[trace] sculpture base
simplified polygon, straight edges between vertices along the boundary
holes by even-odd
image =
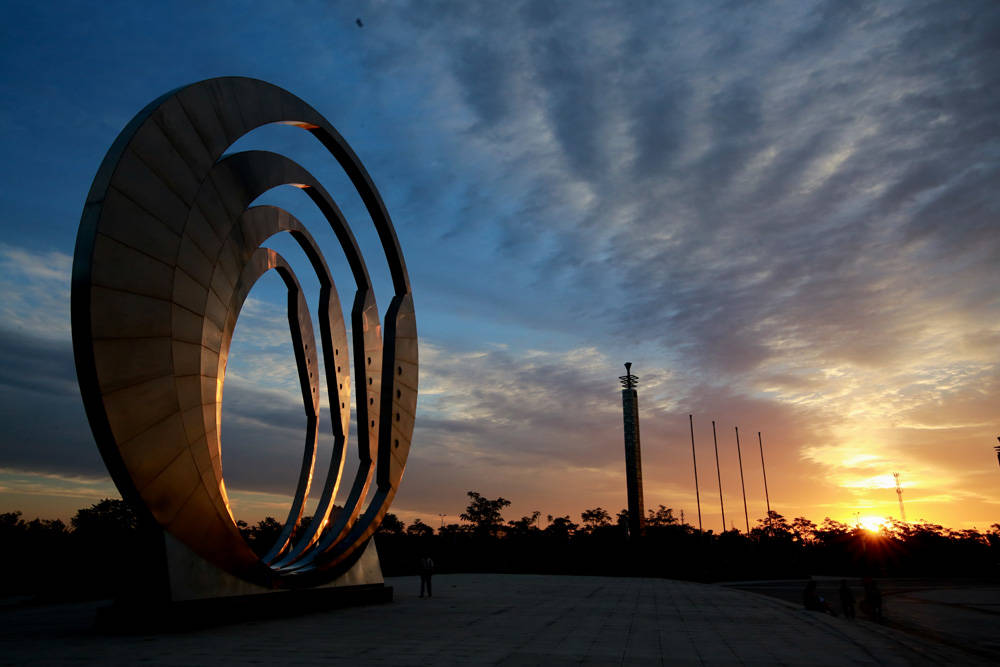
[[[174,602],[225,597],[263,595],[275,594],[275,590],[250,583],[219,569],[196,554],[169,533],[163,532],[169,600]],[[369,540],[360,557],[349,570],[332,581],[316,588],[336,588],[376,585],[382,585],[384,581],[374,540]]]
[[[98,631],[146,633],[183,630],[253,620],[284,617],[350,606],[392,602],[393,588],[385,586],[374,541],[370,540],[359,559],[347,572],[326,584],[312,588],[289,590],[273,590],[244,581],[219,569],[198,556],[168,533],[162,533],[161,547],[156,550],[161,554],[162,566],[150,579],[134,587],[129,595],[121,597],[110,606],[98,609],[96,623]]]
[[[230,596],[145,605],[115,603],[97,610],[96,627],[98,631],[112,633],[140,633],[144,634],[182,631],[249,621],[287,617],[351,606],[388,603],[393,600],[393,588],[382,584],[306,589],[239,596]]]

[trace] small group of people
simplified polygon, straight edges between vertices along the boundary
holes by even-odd
[[[882,594],[876,582],[870,577],[866,577],[863,581],[863,587],[865,594],[860,604],[862,612],[871,620],[878,622],[882,622]],[[813,611],[818,611],[836,616],[836,612],[831,604],[818,594],[816,581],[810,578],[803,592],[803,603],[806,610]],[[841,579],[839,590],[839,598],[840,606],[845,618],[850,619],[855,619],[856,602],[854,594],[846,580]]]

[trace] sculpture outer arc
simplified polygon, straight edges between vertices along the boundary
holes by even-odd
[[[343,512],[335,521],[322,542],[325,546],[336,543],[356,521],[362,510],[360,503],[364,500],[374,474],[378,448],[378,431],[381,421],[379,417],[383,344],[381,338],[378,311],[368,273],[356,242],[341,212],[327,192],[300,166],[280,155],[264,151],[248,151],[227,156],[213,168],[213,173],[220,172],[220,180],[224,180],[221,174],[226,172],[239,173],[247,178],[247,191],[241,203],[246,204],[267,190],[282,184],[294,184],[303,189],[325,216],[339,239],[358,286],[352,313],[352,328],[355,369],[361,369],[356,373],[359,467]],[[283,182],[263,177],[264,172],[284,174]]]
[[[318,434],[318,379],[310,369],[318,366],[314,334],[303,292],[294,272],[281,255],[273,250],[258,247],[242,270],[237,288],[234,292],[225,336],[230,342],[239,313],[246,298],[253,286],[264,273],[273,269],[279,274],[286,286],[288,293],[288,320],[307,422],[305,444],[298,482],[284,527],[271,550],[262,559],[266,564],[287,548],[293,531],[301,517],[305,499],[309,493],[315,459]]]
[[[344,513],[318,544],[314,552],[296,562],[284,561],[278,566],[287,566],[290,574],[307,582],[318,578],[309,568],[323,570],[350,562],[359,548],[373,535],[391,503],[404,468],[412,435],[416,405],[418,354],[412,297],[408,293],[395,296],[385,316],[381,388],[390,390],[379,392],[380,414],[378,419],[377,474],[380,478],[379,489],[360,518],[356,518],[360,500],[366,496],[370,480],[359,486],[357,480],[346,505],[356,510]],[[406,423],[401,419],[405,413]]]
[[[302,223],[294,216],[281,208],[267,205],[260,205],[246,209],[239,220],[245,238],[252,247],[259,247],[270,237],[282,232],[288,232],[297,243],[312,265],[321,289],[318,312],[325,357],[335,361],[341,349],[346,350],[348,344],[341,303],[328,265],[315,240]],[[339,379],[350,380],[349,367],[341,374],[327,372],[328,389],[331,395],[340,398],[344,404],[339,408],[340,419],[331,421],[334,437],[342,440],[347,438],[351,410],[346,404],[350,396],[350,384],[343,390],[333,388]],[[328,371],[334,367],[334,363],[324,364]],[[326,345],[335,346],[326,351]]]
[[[219,189],[229,193],[238,183],[243,189],[227,203],[229,211],[244,210],[247,204],[264,192],[279,185],[294,184],[303,188],[324,214],[344,245],[344,250],[356,279],[360,281],[369,281],[368,274],[353,237],[342,215],[327,193],[309,173],[297,164],[280,155],[263,151],[249,151],[230,155],[214,165],[206,182],[215,187],[201,187],[191,210],[219,208],[210,204],[213,199],[220,198]],[[369,359],[378,358],[375,350],[381,346],[377,326],[372,326],[372,314],[377,314],[370,284],[360,283],[358,295],[364,295],[366,308],[360,319],[355,311],[355,347],[357,352],[361,342],[368,349]],[[211,441],[207,445],[213,454],[218,448],[218,413],[213,423],[206,423],[205,431]],[[359,441],[367,441],[370,445],[359,444],[362,449],[370,450],[375,448],[376,436],[373,429],[359,429]],[[359,381],[368,378],[371,387],[374,373],[357,363]],[[368,481],[373,473],[369,454],[368,461],[359,472]],[[368,406],[359,401],[358,414],[366,419],[369,415]],[[178,533],[180,539],[199,552],[197,543]],[[224,489],[220,468],[216,473],[216,483]],[[348,507],[344,514],[356,515],[361,510]],[[205,395],[202,401],[212,401],[211,396]],[[233,225],[230,233],[235,233],[239,225]],[[205,326],[209,327],[212,321],[205,319]],[[221,369],[214,376],[222,378]],[[220,366],[224,363],[220,350]],[[228,190],[219,184],[229,184]],[[363,435],[368,430],[368,439]],[[216,399],[217,407],[222,404]]]
[[[346,349],[346,334],[339,300],[331,273],[315,241],[301,222],[285,210],[271,206],[255,206],[246,210],[240,220],[244,238],[251,245],[258,248],[273,235],[283,232],[290,233],[311,262],[322,290],[326,290],[326,297],[321,296],[318,314],[324,351],[328,390],[332,398],[331,406],[340,401],[340,420],[331,420],[334,441],[330,464],[325,483],[309,529],[288,553],[283,553],[287,544],[284,533],[289,537],[299,517],[290,514],[281,538],[277,541],[275,547],[263,560],[276,567],[295,559],[315,543],[328,519],[337,490],[342,472],[350,409],[347,405],[346,397],[338,393],[336,386],[339,378],[333,369],[338,355],[333,350]],[[331,325],[335,313],[336,321]]]
[[[395,232],[381,197],[360,161],[340,135],[333,128],[327,126],[309,129],[339,161],[360,193],[378,231],[393,279],[397,299],[407,304],[407,311],[412,323],[412,337],[407,339],[412,361],[412,379],[402,402],[408,404],[410,417],[409,430],[403,438],[391,438],[393,414],[401,416],[402,409],[385,411],[386,406],[399,408],[399,400],[395,391],[379,391],[381,414],[376,423],[379,429],[377,450],[377,471],[384,466],[383,484],[397,485],[401,476],[412,435],[412,416],[415,412],[417,381],[416,375],[417,361],[416,332],[408,275]],[[322,563],[324,567],[331,567],[346,559],[373,534],[388,508],[395,493],[394,487],[388,494],[383,488],[372,500],[362,519],[355,521],[355,515],[346,512],[319,544],[314,555],[296,564],[283,563],[299,574]],[[389,324],[398,315],[391,304],[386,316],[382,353],[383,359],[380,389],[385,389],[387,379],[389,388],[395,387],[396,377],[393,371],[396,358],[395,327],[390,338]],[[363,486],[354,485],[347,506],[358,507],[354,504],[367,494],[368,480]],[[390,454],[390,445],[405,440],[405,449],[394,456]],[[398,476],[390,470],[394,467],[398,469]],[[358,394],[360,406],[361,389],[359,385]],[[335,545],[348,545],[338,550]],[[356,362],[364,364],[370,358]]]
[[[383,201],[369,174],[348,144],[331,126],[325,124],[319,128],[309,128],[341,164],[362,198],[379,234],[392,276],[396,296],[386,313],[383,346],[382,390],[380,399],[382,403],[378,447],[378,490],[363,518],[355,523],[350,533],[339,540],[327,544],[322,557],[328,567],[350,556],[351,544],[355,548],[373,534],[391,503],[404,468],[412,433],[416,404],[418,353],[412,298],[408,274],[395,230]],[[402,342],[406,352],[401,356],[396,336],[396,325],[400,306],[404,306],[403,318],[409,318],[409,326],[401,327],[413,333]],[[402,357],[408,357],[406,362],[409,386],[396,389],[400,379],[394,371]],[[407,407],[410,417],[408,427],[393,427],[393,415],[400,419]],[[347,551],[334,548],[336,544],[348,545]],[[404,441],[405,449],[400,453],[396,447]]]
[[[378,191],[366,170],[348,144],[334,128],[321,116],[309,107],[320,122],[315,124],[307,122],[288,122],[308,129],[328,148],[344,169],[362,198],[372,218],[380,237],[390,270],[397,297],[406,297],[406,306],[412,331],[412,364],[406,363],[409,386],[400,386],[404,406],[398,401],[396,391],[390,394],[398,418],[404,408],[409,406],[411,413],[415,412],[417,381],[417,359],[416,330],[408,274],[395,231],[390,218]],[[382,509],[373,513],[366,512],[368,526],[363,532],[370,535],[377,526],[395,493],[394,487],[380,502],[378,496],[383,495],[380,491],[370,505]],[[359,306],[363,313],[369,310],[367,302],[363,307],[359,302],[362,295],[359,291],[352,314],[352,328],[355,333],[355,348],[356,366],[361,357],[357,337]],[[397,485],[405,463],[406,453],[400,452],[400,456],[387,457],[398,465],[398,471],[386,472]],[[397,341],[387,337],[384,342],[383,352],[397,357]],[[362,399],[363,377],[360,373],[356,375],[359,388],[357,399],[359,410],[359,434],[361,420],[360,409],[365,403]],[[369,425],[383,431],[383,426],[392,422],[392,413],[382,416]],[[412,419],[407,428],[403,426],[407,451],[412,433]],[[338,535],[336,530],[331,530],[331,536],[335,539],[326,541],[336,544],[342,539],[342,533]],[[354,559],[349,554],[345,554],[336,560],[342,565]],[[388,442],[389,438],[378,437],[378,451],[382,450],[383,442]],[[354,552],[364,542],[357,542],[348,538],[355,546]],[[395,388],[398,383],[398,376],[394,376],[394,382],[389,386]],[[385,385],[378,387],[377,395],[381,395]],[[336,563],[326,562],[325,568],[331,568]],[[374,311],[374,322],[378,323],[377,310]],[[359,437],[359,452],[364,456]],[[370,377],[369,384],[374,380]],[[383,364],[384,367],[392,364]]]
[[[163,102],[176,94],[179,89],[174,89],[155,99],[138,112],[119,133],[105,155],[88,192],[75,243],[71,279],[71,332],[78,383],[81,387],[81,398],[99,451],[113,481],[126,502],[136,511],[141,521],[155,525],[153,515],[141,499],[116,445],[110,422],[104,408],[93,350],[94,341],[91,329],[91,281],[95,243],[100,223],[104,198],[121,158],[135,134]]]
[[[408,274],[403,256],[393,224],[379,192],[370,176],[360,160],[343,137],[327,122],[319,127],[309,129],[339,162],[360,195],[372,219],[380,238],[389,266],[395,293],[399,295],[411,292]]]
[[[379,422],[374,401],[380,391],[381,342],[379,334],[378,314],[370,284],[361,283],[359,287],[352,315],[355,361],[358,394],[357,411],[359,422],[366,421],[367,429],[359,428],[359,471],[345,510],[330,532],[328,542],[334,542],[343,536],[343,524],[350,527],[361,512],[360,506],[374,472],[374,459],[377,454],[377,431]],[[238,174],[245,188],[240,199],[228,204],[231,211],[240,209],[267,190],[282,184],[293,184],[301,186],[322,211],[337,234],[356,280],[369,280],[363,259],[341,213],[324,189],[300,166],[280,155],[263,151],[249,151],[229,155],[214,166],[206,183],[225,182]],[[195,202],[195,209],[203,197],[215,195],[217,188],[202,188]],[[206,423],[205,431],[218,439],[218,414],[214,425]],[[178,536],[198,552],[196,542]],[[214,452],[219,445],[210,443],[210,450]],[[221,487],[221,472],[217,471],[218,482]],[[361,400],[366,395],[370,401]]]
[[[392,347],[386,347],[388,361],[394,362],[385,366],[383,386],[399,387],[399,393],[383,393],[383,403],[399,411],[383,411],[384,421],[379,440],[378,488],[363,516],[339,542],[327,545],[321,543],[309,564],[320,570],[337,566],[354,558],[358,549],[373,535],[393,500],[404,469],[413,427],[412,417],[416,407],[416,352],[416,329],[411,297],[406,296],[394,298],[386,315],[385,341],[393,341]],[[311,585],[318,576],[303,567],[296,574]],[[400,417],[407,408],[410,415],[405,423]],[[394,414],[400,415],[399,423],[395,423]]]

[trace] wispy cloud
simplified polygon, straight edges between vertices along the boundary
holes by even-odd
[[[73,257],[57,250],[36,252],[5,243],[0,243],[0,327],[26,337],[53,340],[68,340],[70,332],[69,321],[70,273]]]
[[[710,446],[710,418],[718,419],[727,499],[735,478],[733,426],[763,431],[777,497],[797,514],[895,503],[894,492],[877,481],[895,469],[927,498],[939,498],[952,522],[965,521],[957,490],[995,499],[988,477],[977,475],[995,438],[1000,346],[1000,236],[996,232],[1000,167],[997,31],[1000,9],[994,4],[815,2],[735,6],[657,4],[625,8],[588,2],[565,8],[530,2],[495,4],[414,3],[316,11],[305,17],[269,15],[297,44],[268,58],[259,75],[278,79],[332,118],[364,158],[396,220],[415,290],[422,337],[422,388],[413,458],[398,501],[402,512],[460,505],[465,486],[546,503],[557,513],[622,502],[616,377],[622,360],[635,360],[640,376],[650,502],[692,506],[685,415],[695,413],[699,447]],[[255,294],[241,316],[226,395],[226,431],[262,461],[278,464],[278,442],[297,442],[297,388],[283,308]],[[31,386],[64,395],[68,357],[40,339],[68,340],[68,255],[1,247],[4,328],[30,341],[10,339],[10,360],[45,357]],[[245,18],[175,63],[171,78],[210,76],[200,61],[240,66],[240,40],[254,31]],[[136,105],[128,98],[109,111],[94,101],[78,117],[127,118]],[[244,489],[278,493],[277,487],[247,464]],[[129,66],[100,45],[78,49],[110,67]],[[334,69],[297,67],[286,53],[338,64]],[[378,241],[359,224],[359,242],[377,258]],[[206,12],[197,25],[229,25],[230,16]],[[366,220],[350,195],[344,205],[348,218]],[[134,94],[144,100],[161,92],[157,80]],[[148,80],[103,66],[118,81]],[[164,20],[162,31],[176,37],[175,21]],[[352,24],[358,11],[365,15],[364,31]],[[132,25],[138,19],[122,14],[115,25]],[[754,503],[761,483],[750,478]]]

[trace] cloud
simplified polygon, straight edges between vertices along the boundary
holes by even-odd
[[[713,415],[724,429],[724,486],[733,481],[733,426],[762,431],[774,460],[777,495],[804,512],[828,506],[894,467],[941,498],[944,479],[989,497],[987,481],[975,475],[983,442],[994,442],[1000,310],[998,156],[997,30],[1000,12],[995,4],[809,2],[791,5],[618,7],[594,3],[561,8],[530,2],[483,5],[422,3],[364,8],[366,29],[343,32],[355,17],[332,8],[292,22],[304,56],[339,67],[296,70],[293,89],[333,118],[365,160],[395,218],[413,282],[423,340],[423,384],[411,470],[400,496],[401,509],[427,512],[488,481],[501,493],[545,500],[558,512],[575,511],[558,471],[567,470],[599,505],[619,503],[617,405],[614,381],[620,361],[631,358],[643,379],[644,432],[649,445],[649,488],[667,504],[693,503],[685,460],[686,414],[695,413],[698,443],[708,443]],[[234,436],[275,466],[281,455],[267,443],[298,442],[297,392],[282,310],[262,301],[247,303],[231,364],[226,414]],[[4,246],[4,318],[10,333],[68,340],[66,257]],[[44,361],[33,387],[56,387],[69,376],[65,351],[37,348]],[[247,465],[246,488],[262,490],[266,479]],[[12,364],[33,353],[12,341]],[[358,240],[367,249],[378,242],[362,230]],[[353,220],[361,209],[349,200],[344,210]],[[258,391],[263,382],[286,398]]]
[[[3,329],[20,332],[24,336],[69,340],[69,308],[71,256],[55,250],[39,252],[0,242],[0,319]]]
[[[496,194],[478,193],[477,217],[494,216],[491,235],[476,233],[461,247],[485,262],[497,254],[513,267],[511,279],[491,284],[476,277],[450,288],[431,271],[428,277],[477,318],[511,319],[535,329],[559,328],[558,321],[586,321],[590,341],[576,339],[573,344],[603,344],[627,323],[637,336],[658,338],[667,357],[695,372],[709,369],[740,377],[779,365],[796,374],[824,373],[832,367],[863,368],[922,357],[935,319],[965,309],[957,293],[995,315],[996,279],[987,268],[1000,246],[987,232],[996,205],[985,182],[998,169],[991,142],[965,137],[963,128],[989,123],[997,107],[983,97],[995,70],[981,49],[966,46],[955,24],[984,37],[996,11],[988,11],[971,24],[934,6],[914,10],[819,4],[778,16],[772,10],[661,10],[618,13],[591,6],[540,18],[526,6],[474,11],[420,7],[419,17],[403,13],[391,17],[392,28],[444,46],[414,71],[418,78],[452,83],[436,86],[427,103],[441,109],[467,108],[475,118],[458,143],[446,142],[437,149]],[[450,197],[448,184],[440,194],[421,193],[422,219],[437,219],[431,208]],[[957,68],[955,58],[968,58],[970,70],[960,81],[939,74]],[[491,312],[470,300],[497,304]],[[978,327],[991,318],[980,311]],[[964,104],[968,95],[983,103]]]

